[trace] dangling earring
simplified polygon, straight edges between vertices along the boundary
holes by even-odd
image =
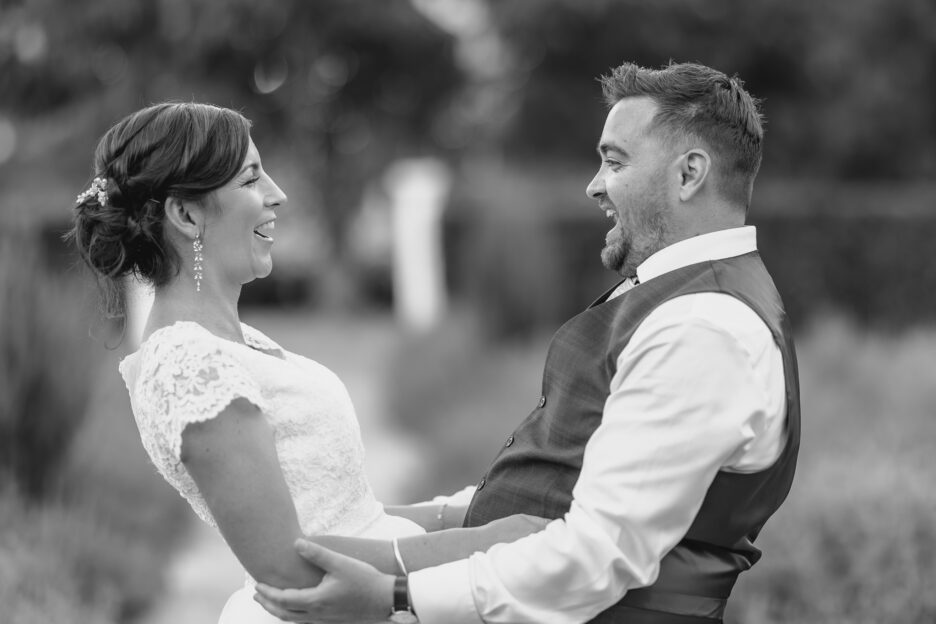
[[[199,232],[193,242],[194,268],[194,277],[196,285],[196,292],[200,292],[200,286],[203,275],[203,258],[202,253],[203,249],[203,245]]]

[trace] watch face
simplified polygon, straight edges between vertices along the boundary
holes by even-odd
[[[394,624],[417,624],[420,622],[411,611],[403,610],[392,612],[388,620]]]

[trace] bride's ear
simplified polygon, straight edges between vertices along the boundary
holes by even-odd
[[[166,222],[168,228],[189,239],[195,239],[198,233],[204,231],[204,212],[199,204],[195,202],[182,200],[178,198],[169,196],[164,203]]]

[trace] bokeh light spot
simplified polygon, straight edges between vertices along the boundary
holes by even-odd
[[[332,88],[339,88],[345,85],[350,76],[350,69],[348,61],[339,55],[333,54],[323,56],[316,60],[314,67],[314,71],[322,82]]]
[[[99,80],[106,85],[113,85],[121,81],[125,75],[127,71],[129,63],[126,53],[120,46],[112,44],[102,44],[96,50],[92,58],[92,70]]]
[[[20,62],[25,63],[31,63],[39,61],[45,56],[48,48],[48,38],[45,30],[40,24],[25,24],[17,29],[13,41],[15,53]]]
[[[288,77],[288,65],[286,61],[283,57],[276,57],[270,60],[258,62],[255,66],[253,80],[256,91],[262,94],[268,94],[272,93],[284,85]]]

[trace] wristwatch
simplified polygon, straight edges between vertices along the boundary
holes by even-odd
[[[395,624],[418,624],[419,621],[414,612],[409,600],[408,583],[408,576],[396,576],[393,591],[393,606],[389,616],[389,621]]]

